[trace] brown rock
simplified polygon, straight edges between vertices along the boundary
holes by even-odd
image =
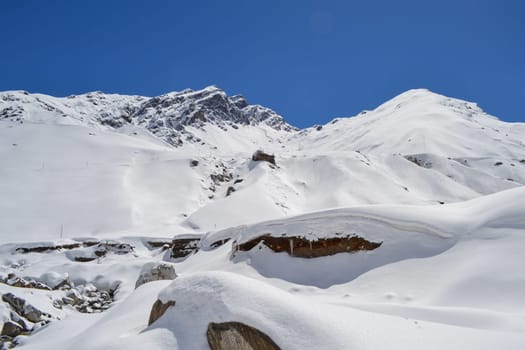
[[[339,253],[347,252],[350,253],[360,251],[368,251],[373,250],[381,246],[382,242],[371,242],[363,238],[356,235],[353,236],[326,238],[314,240],[310,240],[304,237],[295,236],[274,237],[268,234],[262,235],[244,243],[237,245],[236,249],[240,251],[249,251],[261,242],[263,244],[275,252],[286,252],[292,257],[311,258],[333,255]]]
[[[276,165],[275,158],[275,157],[276,156],[265,153],[261,150],[257,150],[252,156],[252,161],[265,161],[270,163],[274,165]]]
[[[171,300],[164,304],[159,300],[157,300],[153,305],[151,310],[149,319],[148,324],[148,326],[152,324],[156,321],[161,317],[162,317],[168,308],[175,305],[176,302]]]
[[[266,334],[253,327],[237,322],[213,323],[213,322],[208,325],[207,334],[207,339],[211,350],[280,350],[279,346]]]
[[[10,321],[6,321],[3,325],[1,333],[2,336],[15,337],[19,335],[24,332],[24,329],[18,324],[14,322]]]

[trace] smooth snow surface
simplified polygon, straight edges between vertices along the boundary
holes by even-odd
[[[63,298],[65,291],[18,288],[0,282],[0,293],[12,293],[52,316],[52,322],[29,335],[17,336],[18,349],[209,349],[205,332],[209,322],[239,321],[260,329],[284,349],[525,349],[525,186],[525,124],[502,122],[479,109],[475,104],[438,95],[426,90],[411,90],[374,109],[350,118],[338,118],[325,125],[297,131],[283,122],[276,113],[260,106],[245,106],[241,97],[229,97],[212,86],[202,91],[174,93],[152,98],[94,93],[66,99],[15,91],[0,94],[0,278],[9,274],[55,286],[66,278],[78,286],[91,284],[98,289],[117,289],[113,305],[102,313],[84,314],[67,305],[58,310],[52,301]],[[235,246],[266,234],[277,237],[299,236],[314,240],[352,234],[382,244],[377,249],[308,259],[275,252],[261,244],[246,253]],[[243,112],[227,122],[205,115],[204,122],[176,125],[178,134],[169,134],[169,123],[199,116],[187,100],[238,105]],[[88,262],[77,261],[94,256],[93,246],[28,253],[16,249],[84,243],[94,239],[131,244],[134,248],[121,254],[111,251]],[[144,264],[163,261],[174,265],[178,277],[172,281],[155,281],[133,288]],[[168,241],[176,237],[200,239],[198,252],[183,258],[171,258],[168,252],[147,242]],[[156,300],[176,302],[160,319],[148,327],[150,308]],[[250,160],[258,148],[276,156],[276,166]],[[4,322],[11,317],[9,306],[0,302],[0,314]],[[173,144],[174,136],[185,138],[182,144]]]

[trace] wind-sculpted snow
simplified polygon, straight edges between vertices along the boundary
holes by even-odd
[[[18,240],[63,238],[75,235],[95,235],[127,232],[159,234],[170,230],[178,233],[213,230],[337,207],[384,203],[421,204],[437,204],[457,202],[520,186],[525,182],[525,132],[523,124],[502,122],[486,114],[473,104],[420,90],[406,92],[374,110],[352,118],[339,118],[322,127],[296,131],[279,116],[261,106],[251,105],[241,96],[229,96],[215,86],[203,90],[175,92],[152,98],[95,93],[59,98],[23,92],[0,93],[0,158],[3,167],[0,176],[0,207],[4,214],[0,218],[0,228],[6,241],[14,233]],[[276,169],[250,160],[257,149],[275,156]]]
[[[500,122],[472,103],[441,96],[425,90],[411,90],[374,109],[352,118],[338,118],[325,125],[297,131],[267,107],[249,104],[243,96],[230,96],[214,86],[202,90],[175,92],[152,98],[92,93],[64,98],[21,92],[0,93],[0,292],[8,297],[0,303],[0,318],[7,326],[0,342],[22,349],[209,349],[206,332],[212,324],[243,324],[258,330],[282,349],[525,349],[525,271],[522,267],[525,242],[525,124]],[[23,322],[34,318],[31,306],[47,314],[44,324]],[[262,150],[275,164],[251,159],[256,150]],[[12,295],[32,305],[26,310],[15,310]],[[155,321],[148,325],[152,306],[168,305],[155,315]],[[163,275],[150,266],[162,266]]]

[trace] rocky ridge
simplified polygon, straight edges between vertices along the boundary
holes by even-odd
[[[224,130],[230,128],[237,129],[241,126],[264,125],[277,130],[292,131],[296,129],[284,121],[283,117],[270,109],[259,105],[250,105],[242,95],[229,96],[222,90],[215,86],[210,86],[200,90],[187,89],[180,92],[172,92],[154,97],[118,95],[96,92],[59,98],[40,94],[32,94],[25,91],[9,91],[0,93],[0,120],[9,120],[17,123],[60,117],[63,123],[86,124],[115,129],[131,126],[143,127],[164,141],[176,147],[181,146],[186,142],[204,144],[205,140],[200,139],[192,133],[191,128],[201,129],[207,125],[213,125]]]

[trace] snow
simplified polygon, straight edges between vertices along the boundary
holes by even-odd
[[[420,89],[407,91],[375,109],[351,118],[339,118],[319,128],[288,130],[275,113],[260,106],[246,106],[255,119],[240,123],[234,121],[185,125],[183,134],[194,138],[178,146],[144,126],[152,120],[179,120],[189,104],[171,105],[182,97],[201,102],[216,95],[233,103],[241,103],[239,97],[229,98],[215,86],[202,90],[165,94],[158,101],[170,101],[157,119],[151,109],[141,115],[144,120],[114,128],[105,122],[118,120],[125,109],[143,107],[151,98],[93,93],[63,99],[22,92],[0,92],[0,276],[11,274],[55,286],[67,277],[76,286],[91,284],[98,289],[117,289],[112,306],[100,314],[81,314],[72,307],[54,308],[52,301],[63,296],[65,291],[18,288],[0,282],[0,294],[11,292],[54,317],[53,322],[30,335],[17,337],[19,349],[144,349],[208,349],[205,332],[209,322],[241,321],[267,334],[283,349],[525,349],[525,273],[522,254],[525,238],[525,124],[504,122],[486,114],[473,103],[454,99]],[[234,246],[266,234],[278,237],[302,236],[312,240],[353,234],[382,245],[378,249],[307,259],[274,252],[262,244],[249,251],[237,251]],[[52,247],[96,240],[122,242],[134,247],[122,254],[108,253],[88,262],[77,261],[76,257],[93,257],[95,247],[62,248],[26,254],[16,248]],[[198,252],[182,259],[171,259],[169,251],[152,247],[148,242],[168,242],[175,238],[201,238]],[[178,277],[172,281],[153,281],[134,288],[143,268],[162,262],[174,265]],[[150,308],[156,300],[176,302],[160,319],[148,327]],[[276,156],[277,166],[250,160],[257,148]],[[20,116],[2,117],[2,110],[23,107]],[[0,315],[4,321],[10,318],[10,308],[1,302]],[[214,181],[210,175],[221,175],[225,181]],[[214,242],[230,239],[218,248]],[[227,196],[229,186],[236,190]]]

